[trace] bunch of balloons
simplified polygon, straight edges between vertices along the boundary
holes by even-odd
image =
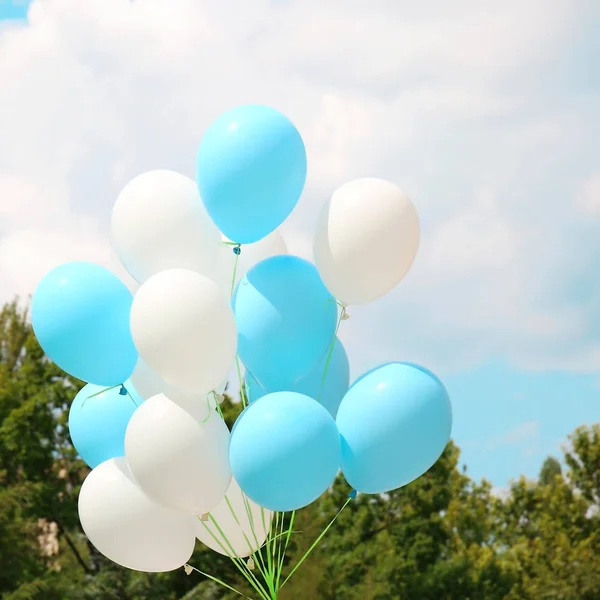
[[[359,179],[342,185],[323,207],[314,238],[314,263],[289,254],[278,229],[299,202],[308,172],[305,146],[297,129],[284,115],[266,106],[241,106],[222,115],[208,128],[198,150],[196,181],[169,170],[150,171],[135,178],[119,193],[112,215],[113,243],[126,269],[140,285],[134,296],[112,272],[86,261],[63,264],[46,275],[35,290],[31,310],[33,329],[44,351],[62,370],[86,383],[73,402],[69,417],[70,434],[77,451],[92,469],[81,488],[78,513],[85,533],[100,552],[127,568],[151,572],[169,571],[187,564],[197,540],[236,560],[248,556],[260,568],[262,547],[273,537],[272,523],[280,513],[308,506],[331,486],[340,469],[353,490],[368,494],[384,493],[406,485],[426,472],[438,459],[449,440],[452,419],[449,398],[441,381],[424,367],[392,361],[361,376],[350,386],[349,358],[337,334],[349,306],[372,302],[396,287],[411,267],[419,245],[419,221],[412,203],[396,185],[380,179]],[[230,432],[219,411],[227,378],[235,370],[240,377],[242,411]]]

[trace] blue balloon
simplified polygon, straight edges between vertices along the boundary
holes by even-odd
[[[112,458],[125,456],[124,443],[126,430],[130,419],[136,409],[143,401],[128,380],[123,386],[127,393],[123,394],[121,386],[107,389],[102,386],[88,384],[82,388],[73,401],[70,409],[68,423],[72,442],[80,457],[92,468]]]
[[[288,118],[274,109],[258,105],[247,105],[238,107],[223,114],[212,124],[202,139],[197,156],[197,182],[201,197],[209,215],[222,232],[233,241],[244,244],[258,241],[278,227],[289,215],[296,206],[304,187],[307,171],[307,160],[305,146],[298,131]]]
[[[335,420],[339,405],[348,389],[350,373],[348,356],[340,340],[336,338],[329,364],[326,370],[327,356],[307,375],[295,382],[291,382],[282,389],[264,389],[251,374],[247,374],[246,386],[250,404],[270,393],[281,391],[293,391],[307,396],[319,401],[329,412]]]
[[[84,262],[72,262],[61,265],[47,274],[39,284],[32,299],[31,314],[33,329],[42,348],[52,361],[69,374],[84,381],[104,386],[120,385],[130,376],[135,367],[138,355],[131,336],[129,324],[132,295],[123,282],[111,272],[95,264]]]
[[[259,505],[274,511],[290,511],[306,506],[318,498],[333,483],[340,466],[340,437],[334,421],[326,409],[309,397],[292,392],[279,392],[265,396],[248,407],[237,421],[231,435],[229,454],[233,476],[246,495]]]
[[[452,411],[449,396],[441,381],[426,368],[404,363],[389,363],[373,370],[358,379],[352,386],[341,402],[336,420],[342,439],[342,470],[348,482],[354,489],[364,493],[384,493],[403,486],[418,478],[433,466],[444,450],[450,438],[452,423]]]
[[[265,260],[253,267],[238,284],[232,302],[238,330],[238,353],[246,368],[264,389],[281,390],[309,373],[326,354],[334,338],[337,320],[337,306],[322,282],[315,266],[306,260],[290,255],[280,255]]]

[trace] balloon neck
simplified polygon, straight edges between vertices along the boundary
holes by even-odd
[[[241,253],[241,245],[237,244],[239,245],[234,246],[233,249],[233,253],[237,256],[239,256]]]
[[[127,390],[123,384],[122,383],[119,391],[119,395],[124,396],[128,395],[128,394]]]
[[[350,499],[354,500],[357,496],[357,491],[353,489],[354,490],[351,490],[348,496]]]

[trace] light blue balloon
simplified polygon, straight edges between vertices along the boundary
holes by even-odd
[[[287,511],[299,509],[311,503],[327,490],[336,477],[340,463],[340,437],[334,421],[326,409],[309,397],[292,392],[279,392],[265,396],[248,407],[238,419],[231,435],[229,454],[233,476],[245,494],[257,504],[274,511]]]
[[[251,374],[247,374],[246,386],[250,404],[270,393],[281,391],[293,391],[310,397],[319,401],[329,412],[335,420],[339,405],[348,390],[350,373],[348,356],[340,340],[336,338],[328,366],[326,370],[327,356],[306,376],[295,382],[291,382],[282,389],[264,389]]]
[[[123,282],[111,272],[98,265],[86,262],[70,262],[53,269],[40,282],[32,298],[31,313],[33,329],[42,348],[52,361],[69,374],[84,381],[107,387],[123,383],[134,370],[138,355],[131,336],[129,324],[132,295]]]
[[[359,378],[352,386],[341,402],[336,420],[342,439],[342,469],[348,483],[359,492],[376,494],[387,492],[408,484],[428,471],[442,454],[450,438],[452,423],[452,411],[449,396],[441,381],[427,369],[408,363],[389,363],[373,370]]]
[[[308,261],[292,255],[280,255],[262,261],[249,270],[236,289],[232,303],[238,330],[238,353],[245,366],[263,388],[281,390],[309,373],[326,354],[334,338],[337,319],[337,306],[321,280],[316,267]]]
[[[120,386],[108,389],[103,386],[88,384],[82,388],[73,401],[70,409],[68,422],[71,439],[76,450],[85,463],[92,468],[111,458],[125,456],[124,445],[125,433],[130,419],[136,409],[143,401],[130,382],[126,380],[124,387],[128,394],[122,395]]]
[[[296,206],[304,187],[307,171],[307,160],[305,147],[299,132],[286,116],[271,108],[258,105],[247,105],[235,108],[220,116],[210,127],[202,139],[197,156],[197,182],[201,197],[209,215],[221,231],[231,240],[243,244],[256,242],[277,228],[289,215]]]

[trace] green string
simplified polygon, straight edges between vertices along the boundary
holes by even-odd
[[[249,501],[246,495],[242,491],[242,496],[244,504],[254,538],[256,547],[257,548],[254,555],[259,562],[264,577],[267,572],[266,565],[262,555],[262,544],[259,544],[255,526],[254,519]],[[263,531],[268,535],[266,523],[263,519]],[[264,515],[264,508],[261,507],[261,511]]]
[[[82,407],[86,405],[84,404],[90,399],[101,395],[108,391],[121,387],[126,390],[126,395],[129,397],[136,407],[139,407],[135,400],[131,394],[123,384],[118,384],[113,386],[105,388],[97,392],[86,397],[82,404]]]
[[[284,581],[281,585],[279,589],[281,589],[299,568],[312,552],[333,525],[339,516],[346,507],[352,500],[350,496],[344,504],[323,531],[313,543],[288,575]]]
[[[247,566],[241,558],[236,553],[227,537],[222,530],[213,516],[209,514],[209,518],[221,536],[226,541],[229,546],[233,556],[230,556],[234,563],[246,578],[249,583],[253,586],[258,593],[268,600],[269,599],[264,589],[252,571]],[[206,529],[209,529],[204,522],[203,523]]]
[[[230,292],[232,298],[235,290],[237,271],[240,253],[235,252],[236,248],[241,252],[241,244],[234,244],[234,249],[235,255],[234,265],[231,284],[231,288]]]
[[[202,571],[192,566],[193,565],[186,564],[185,566],[202,575],[212,581],[237,594],[240,596],[249,600],[253,600],[248,596],[247,596],[230,585],[217,578]]]
[[[317,400],[320,404],[321,400],[321,397],[326,379],[333,353],[335,348],[335,344],[342,320],[343,320],[346,313],[346,307],[342,304],[336,301],[336,302],[341,308],[338,318],[334,334],[331,342],[329,348],[324,369],[324,372],[322,377],[319,395]]]
[[[216,520],[212,515],[209,515],[210,520],[229,547],[231,554],[227,549],[215,535],[205,522],[201,520],[202,525],[205,529],[228,557],[248,582],[255,590],[260,595],[263,600],[270,600],[267,593],[241,559],[236,553],[227,537],[219,526]]]
[[[249,400],[247,397],[245,386],[245,382],[242,377],[241,370],[241,362],[237,354],[235,360],[236,364],[236,368],[240,390],[240,395],[242,403],[242,407],[245,408],[249,404]]]
[[[281,578],[285,557],[291,536],[294,532],[293,527],[296,511],[292,511],[290,518],[290,521],[284,545],[283,553],[281,559],[279,566],[279,572],[278,570],[276,585],[277,589],[281,589],[279,583]]]
[[[251,586],[259,595],[262,600],[277,600],[279,591],[290,579],[321,541],[353,497],[349,497],[341,508],[309,548],[280,585],[285,557],[291,536],[298,531],[293,530],[295,511],[292,511],[287,529],[285,530],[285,513],[275,512],[265,545],[267,553],[267,565],[264,560],[259,546],[250,505],[246,496],[242,493],[251,526],[257,549],[251,556],[266,585],[266,590],[245,562],[238,556],[229,540],[213,515],[209,513],[209,519],[224,543],[217,536],[205,522],[201,520],[202,525]],[[251,599],[228,584],[217,578],[195,568],[190,565],[186,565],[216,583],[245,598]],[[242,526],[228,498],[226,498],[227,505],[237,524]],[[264,508],[261,507],[264,528],[266,532],[266,521],[264,515]],[[249,539],[244,532],[244,537],[251,551],[252,547]]]
[[[216,393],[213,389],[206,397],[208,411],[207,412],[207,416],[203,419],[202,424],[205,424],[209,420],[211,416],[212,408],[210,404],[209,396],[212,392],[215,403],[215,407],[219,407],[219,405]]]
[[[123,384],[119,384],[112,386],[101,390],[93,394],[88,396],[87,399],[90,399],[98,396],[106,392],[114,389],[121,386]]]

